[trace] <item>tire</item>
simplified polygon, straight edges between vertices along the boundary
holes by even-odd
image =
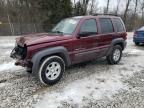
[[[135,41],[135,45],[137,46],[141,43],[136,42]]]
[[[108,63],[113,65],[114,64],[118,64],[121,59],[122,55],[122,49],[120,45],[116,45],[115,47],[114,45],[112,52],[110,53],[111,54],[106,57]]]
[[[38,76],[39,79],[42,84],[47,85],[51,85],[55,84],[60,80],[62,76],[64,71],[65,71],[65,63],[62,58],[61,58],[57,56],[52,56],[50,57],[49,57],[42,61],[42,63],[39,69]]]

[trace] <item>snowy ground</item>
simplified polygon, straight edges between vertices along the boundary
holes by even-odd
[[[144,46],[136,47],[132,41],[132,33],[128,33],[128,46],[124,52],[123,57],[121,61],[118,65],[108,65],[104,59],[94,60],[90,62],[85,63],[69,67],[66,71],[61,81],[57,84],[53,86],[46,87],[41,85],[34,77],[27,73],[24,68],[14,66],[14,60],[9,58],[9,54],[14,45],[14,37],[0,37],[0,103],[0,108],[58,108],[116,108],[143,108],[144,106],[144,50]]]

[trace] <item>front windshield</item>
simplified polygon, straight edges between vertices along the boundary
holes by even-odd
[[[79,19],[68,18],[70,19],[65,19],[63,20],[59,23],[52,29],[52,33],[60,33],[68,35],[71,35],[74,31],[79,21]]]

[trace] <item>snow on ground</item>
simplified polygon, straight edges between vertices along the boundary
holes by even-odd
[[[11,50],[9,51],[7,51],[3,54],[9,56],[11,52]]]
[[[119,65],[111,67],[111,69],[107,71],[107,70],[101,73],[97,72],[83,79],[77,80],[65,86],[62,90],[47,92],[42,98],[36,105],[33,106],[36,108],[56,108],[61,106],[62,108],[62,103],[65,102],[70,104],[71,105],[79,105],[80,108],[82,108],[87,104],[85,100],[84,102],[85,97],[89,100],[97,100],[101,99],[106,98],[112,99],[112,96],[117,93],[121,90],[128,90],[128,87],[126,83],[123,83],[123,78],[128,78],[132,76],[135,72],[139,72],[140,68],[138,66],[142,63],[137,63],[137,65],[133,71],[129,69],[127,71],[126,67],[133,64],[132,62],[128,64],[124,64],[126,65],[121,71],[121,66]],[[129,52],[130,54],[134,54],[137,52],[142,52],[144,51],[134,49]]]
[[[23,68],[13,65],[15,64],[15,61],[13,61],[8,63],[6,62],[2,64],[0,64],[0,72],[6,71],[9,70],[14,70],[12,71],[16,70],[21,69]]]
[[[0,88],[7,86],[8,86],[8,83],[0,83]]]
[[[81,105],[78,107],[82,107],[85,105],[85,101],[83,101],[84,97],[88,98],[90,100],[96,100],[107,97],[112,98],[111,96],[116,93],[118,93],[118,90],[123,89],[127,89],[127,85],[123,84],[121,80],[120,81],[121,77],[118,73],[112,72],[110,76],[110,73],[105,73],[105,75],[101,74],[98,75],[98,74],[91,75],[90,77],[75,81],[69,84],[63,89],[60,91],[55,91],[49,92],[44,96],[43,100],[36,104],[35,107],[36,108],[56,108],[59,106],[63,107],[61,106],[61,102],[64,101],[65,101],[70,104],[76,104]],[[100,79],[102,83],[99,82]]]
[[[0,48],[14,47],[15,45],[15,38],[17,37],[13,36],[4,36],[2,37],[1,35],[0,40]]]
[[[15,44],[13,43],[0,43],[0,47],[14,47]]]
[[[130,51],[129,54],[142,54],[144,52],[142,50],[134,49]]]
[[[11,36],[10,37],[6,36],[1,38],[0,36],[1,40],[0,41],[0,52],[1,50],[0,54],[1,58],[0,59],[1,60],[0,63],[0,72],[3,72],[8,70],[12,70],[15,71],[13,70],[23,69],[20,67],[18,67],[14,65],[15,63],[14,59],[13,61],[12,59],[11,61],[10,54],[15,45],[15,37]]]

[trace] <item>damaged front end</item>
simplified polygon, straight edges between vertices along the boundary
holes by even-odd
[[[10,55],[10,57],[17,60],[15,64],[15,65],[19,65],[25,67],[27,67],[30,63],[26,60],[25,59],[27,55],[27,47],[28,46],[24,45],[24,40],[21,36],[21,38],[17,38],[16,40],[16,44],[14,49],[12,51]]]
[[[27,50],[26,46],[22,47],[18,45],[16,45],[14,49],[12,51],[10,55],[11,58],[16,59],[18,60],[16,61],[15,65],[20,65],[21,66],[26,67],[26,65],[28,65],[27,61],[23,59],[25,59],[26,58]]]
[[[24,45],[24,47],[22,47],[18,45],[16,45],[14,49],[12,51],[10,55],[11,58],[18,59],[24,59],[26,57],[27,49]]]

